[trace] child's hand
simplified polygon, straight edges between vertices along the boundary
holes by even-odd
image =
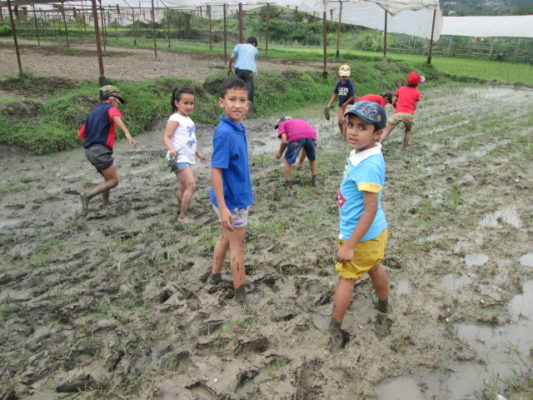
[[[137,141],[132,137],[130,138],[128,138],[128,142],[136,149],[138,145]]]
[[[275,157],[277,158],[275,159],[280,159],[282,155],[283,154],[279,151],[277,152]]]
[[[354,249],[350,247],[349,247],[345,244],[338,249],[337,255],[337,259],[338,261],[343,263],[351,261],[353,257],[354,253]]]
[[[201,161],[205,161],[206,159],[206,157],[202,154],[204,153],[198,152],[197,151],[196,155]]]
[[[220,210],[220,216],[222,227],[228,229],[231,233],[233,230],[232,221],[232,217],[231,213],[227,207],[224,207],[224,208]]]

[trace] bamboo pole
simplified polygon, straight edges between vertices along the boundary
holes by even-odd
[[[343,4],[342,0],[340,0],[339,3],[339,15],[337,27],[336,47],[336,58],[338,59],[340,55],[340,38],[342,19]]]
[[[239,43],[244,43],[243,22],[243,7],[242,3],[239,3],[238,21],[239,33]]]
[[[172,47],[171,46],[170,35],[170,10],[167,6],[166,11],[167,9],[167,16],[166,21],[167,19],[167,30],[168,48]]]
[[[152,24],[153,44],[154,52],[154,56],[156,60],[157,58],[157,47],[156,28],[155,17],[154,0],[151,0],[151,8]]]
[[[100,72],[99,81],[100,85],[106,84],[105,83],[103,57],[101,45],[100,34],[98,15],[96,0],[92,0],[92,13],[93,17],[95,34],[96,42],[97,53],[99,68],[99,74]]]
[[[33,2],[32,4],[34,19],[34,23],[35,31],[37,38],[39,48],[41,44],[40,42],[40,38],[39,29],[37,21],[37,16],[36,12],[35,5]]]
[[[228,59],[227,44],[227,5],[223,3],[223,28],[224,34],[223,32],[224,40],[224,63],[226,63]]]
[[[9,17],[11,25],[16,54],[18,67],[19,71],[19,78],[22,78],[23,74],[22,64],[21,62],[20,51],[18,43],[16,27],[16,25],[15,21],[13,17],[13,13],[11,7],[11,0],[7,0]]]
[[[207,8],[206,13],[207,11],[209,30],[209,39],[208,37],[209,44],[209,48],[211,52],[213,48],[212,41],[212,20],[211,5],[207,5],[206,8]]]
[[[327,69],[327,13],[325,10],[323,13],[323,78],[327,78],[328,74]]]
[[[103,39],[103,43],[104,51],[106,51],[107,42],[105,24],[105,20],[104,11],[102,5],[102,0],[97,0],[99,1],[100,11],[100,17],[102,32]]]
[[[437,9],[435,7],[433,14],[432,24],[431,35],[429,43],[429,49],[428,53],[427,64],[431,64],[432,58],[432,52],[433,44],[434,32],[436,16]]]
[[[68,33],[68,29],[66,21],[65,9],[64,5],[64,1],[62,1],[61,4],[61,11],[62,19],[65,31],[66,39],[66,45],[68,49],[70,46]]]
[[[265,55],[268,55],[269,36],[269,32],[270,12],[270,6],[268,2],[266,5],[266,15],[265,34]]]
[[[384,17],[384,27],[383,42],[384,40],[383,49],[383,58],[385,62],[387,59],[387,42],[388,22],[388,14],[387,10],[385,10]]]

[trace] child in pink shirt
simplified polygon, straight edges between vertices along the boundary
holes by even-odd
[[[276,159],[280,159],[286,149],[285,155],[284,170],[285,186],[290,188],[291,182],[292,166],[295,162],[302,148],[309,160],[312,180],[312,185],[315,186],[317,173],[316,148],[317,135],[315,130],[307,121],[284,116],[279,119],[273,128],[278,129],[278,136],[281,140],[280,147],[276,155]]]

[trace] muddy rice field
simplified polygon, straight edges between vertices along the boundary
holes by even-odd
[[[275,117],[247,119],[255,202],[251,210],[246,241],[247,305],[241,306],[233,298],[228,267],[222,286],[207,283],[213,247],[220,229],[208,199],[209,162],[199,162],[194,168],[198,189],[189,212],[196,222],[186,225],[177,223],[176,182],[164,163],[163,120],[136,137],[141,145],[135,150],[122,140],[114,150],[121,183],[111,194],[111,204],[105,208],[94,198],[87,216],[81,216],[79,194],[101,180],[79,149],[45,156],[34,156],[3,149],[0,180],[0,399],[159,399],[170,400],[313,399],[443,400],[488,399],[528,400],[533,398],[533,252],[532,231],[533,91],[529,89],[454,85],[420,89],[425,99],[418,109],[412,147],[401,151],[402,128],[397,128],[383,147],[388,170],[383,202],[391,233],[385,261],[391,284],[391,312],[385,322],[378,317],[369,280],[360,281],[344,324],[350,338],[341,352],[329,352],[325,327],[336,282],[334,263],[337,229],[336,195],[348,150],[338,134],[335,121],[324,121],[319,104],[294,112],[291,116],[308,119],[319,131],[319,185],[312,187],[307,169],[296,172],[293,190],[283,189],[282,164],[273,158],[278,145],[272,127]],[[210,155],[213,126],[198,125],[199,149]]]

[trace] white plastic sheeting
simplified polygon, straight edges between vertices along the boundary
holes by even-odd
[[[431,35],[434,8],[422,8],[418,10],[403,10],[394,15],[388,15],[387,20],[387,29],[388,33],[402,33],[429,39]],[[342,14],[342,22],[349,24],[363,26],[384,31],[385,10],[376,3],[368,1],[358,2],[343,3]],[[442,15],[440,9],[437,9],[435,21],[434,40],[438,41],[442,22]],[[335,3],[334,16],[334,20],[337,21],[340,8],[339,3]]]
[[[521,16],[472,16],[450,17],[443,17],[442,28],[441,35],[464,36],[475,37],[516,37],[533,38],[533,15],[523,15]]]
[[[380,30],[384,30],[384,24],[385,10],[389,13],[387,30],[390,32],[407,34],[430,39],[433,20],[433,11],[437,9],[434,33],[434,41],[438,40],[440,32],[442,17],[439,6],[438,0],[345,0],[341,3],[343,8],[342,23],[358,25]],[[178,5],[182,7],[196,7],[202,5],[211,5],[214,10],[218,8],[224,3],[228,5],[228,9],[233,12],[240,2],[244,9],[251,9],[269,4],[284,7],[296,8],[300,11],[320,16],[325,10],[328,19],[337,21],[340,8],[340,1],[316,0],[228,0],[224,1],[218,0],[164,0],[170,5]],[[215,18],[220,16],[220,12],[216,11],[212,15]]]

